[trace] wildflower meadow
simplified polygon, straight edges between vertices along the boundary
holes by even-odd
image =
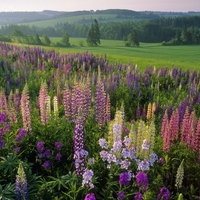
[[[200,71],[185,71],[174,66],[165,67],[158,69],[152,66],[147,67],[145,71],[140,71],[137,65],[121,64],[117,63],[110,65],[105,55],[95,56],[87,52],[75,54],[61,54],[54,50],[48,51],[38,47],[20,47],[0,42],[0,199],[35,200],[126,200],[196,200],[200,199]]]

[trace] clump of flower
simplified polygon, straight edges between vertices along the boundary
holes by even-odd
[[[94,186],[92,182],[92,179],[94,174],[92,170],[90,170],[86,169],[82,176],[83,177],[82,186],[83,188],[85,186],[90,188],[90,189],[94,188]]]
[[[124,185],[128,186],[130,182],[131,178],[131,173],[129,172],[122,172],[119,177],[119,181],[120,185]]]
[[[138,192],[137,192],[134,197],[134,200],[142,200],[143,194]]]
[[[55,142],[55,147],[57,152],[55,158],[55,160],[60,160],[62,156],[60,152],[60,151],[62,147],[62,143],[60,142]]]
[[[85,200],[96,200],[94,193],[90,193],[86,195],[84,199]]]
[[[162,200],[160,199],[167,200],[170,198],[170,194],[169,190],[165,187],[162,187],[160,190],[160,192],[157,197],[157,200]]]
[[[146,173],[142,172],[139,172],[136,176],[136,178],[137,186],[140,187],[142,186],[143,187],[142,191],[145,192],[149,182],[148,183],[148,178]]]
[[[119,191],[118,194],[118,198],[120,199],[124,199],[125,194],[124,191]]]

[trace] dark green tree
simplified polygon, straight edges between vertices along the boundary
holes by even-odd
[[[126,42],[126,46],[134,46],[139,47],[140,44],[139,43],[138,36],[136,30],[135,30],[127,36],[127,41],[124,42]]]
[[[39,45],[43,44],[42,43],[37,33],[34,38],[35,42],[35,44]]]
[[[51,41],[47,35],[43,34],[42,39],[42,43],[46,46],[50,46],[51,42]]]
[[[70,46],[69,39],[69,34],[67,33],[65,33],[62,38],[61,42],[63,46],[65,46],[69,47]]]
[[[98,21],[97,22],[96,18],[89,29],[87,36],[86,42],[87,40],[88,45],[92,45],[96,46],[100,44],[100,31]]]

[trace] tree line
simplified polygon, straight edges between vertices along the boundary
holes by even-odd
[[[101,34],[101,39],[126,40],[128,35],[136,31],[139,42],[151,42],[171,42],[171,44],[200,44],[200,16],[183,16],[185,17],[167,18],[162,17],[162,18],[151,20],[136,21],[122,22],[99,23],[99,30]],[[82,37],[86,38],[88,34],[92,24],[83,24],[79,25],[75,24],[71,24],[67,23],[57,23],[54,27],[40,28],[34,26],[20,25],[7,25],[3,26],[0,30],[0,34],[7,36],[12,33],[14,29],[20,30],[23,34],[32,36],[37,34],[41,37],[43,35],[50,37],[61,37],[67,32],[70,37]]]

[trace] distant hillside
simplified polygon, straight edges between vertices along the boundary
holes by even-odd
[[[190,12],[186,13],[176,12],[165,12],[143,11],[137,12],[132,10],[118,9],[106,9],[108,10],[87,11],[83,11],[63,12],[57,11],[45,10],[41,12],[0,12],[0,26],[4,25],[13,24],[25,24],[34,25],[39,27],[43,27],[54,26],[58,23],[82,24],[87,24],[91,23],[94,19],[98,19],[99,23],[116,22],[130,21],[137,20],[147,20],[158,19],[164,17],[178,17],[183,16],[200,15],[200,12]]]
[[[55,18],[60,15],[64,13],[62,12],[56,11],[52,11],[44,10],[46,11],[38,12],[0,12],[0,25],[11,24],[25,23],[30,22],[44,20]]]

